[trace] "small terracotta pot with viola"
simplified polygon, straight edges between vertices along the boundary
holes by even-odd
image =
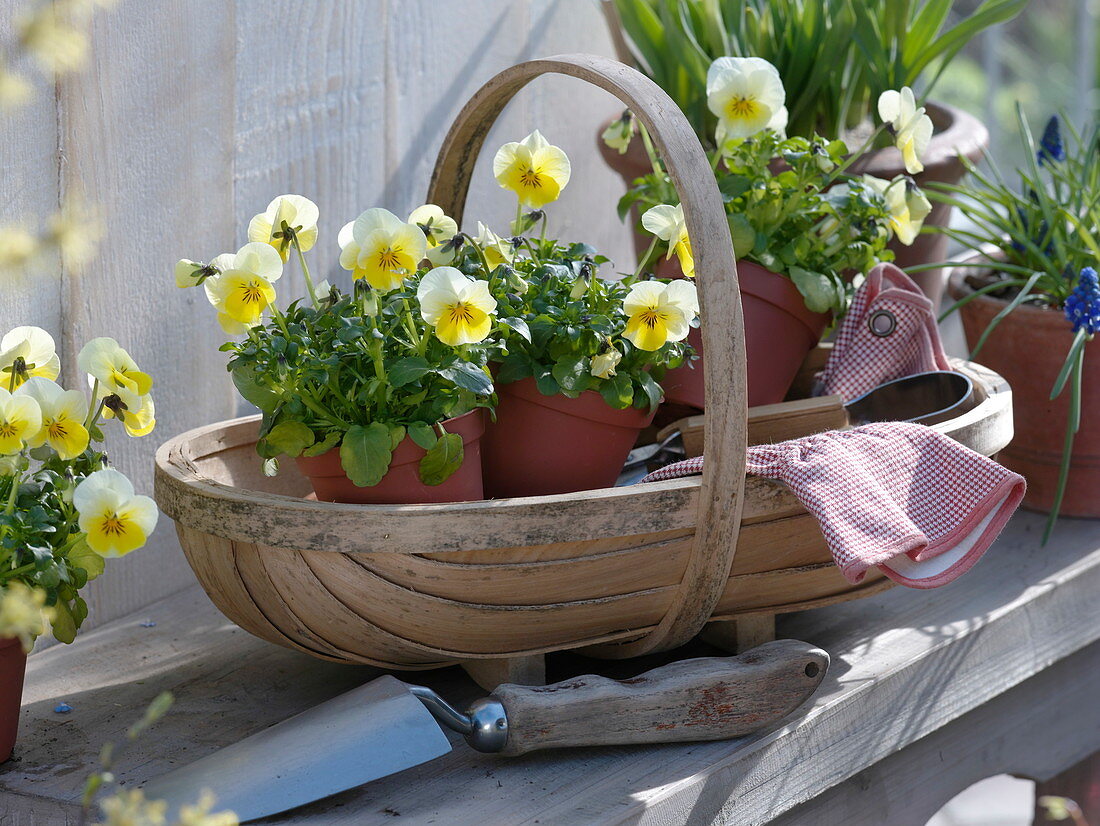
[[[21,700],[27,657],[20,640],[16,638],[1,638],[0,643],[0,764],[11,757],[16,740],[21,704]]]
[[[588,390],[573,399],[560,394],[542,395],[533,378],[527,378],[497,387],[499,401],[496,410],[496,421],[485,430],[483,462],[485,495],[492,498],[546,495],[613,487],[640,432],[653,421],[654,411],[631,408],[620,410],[610,407],[598,391]]]
[[[420,480],[419,465],[426,452],[407,436],[394,450],[391,464],[387,473],[376,486],[357,487],[347,475],[341,463],[339,447],[315,457],[297,456],[296,461],[299,471],[311,481],[317,499],[321,501],[357,504],[416,504],[483,500],[481,442],[485,429],[484,411],[480,408],[442,423],[444,430],[461,436],[463,444],[463,461],[457,470],[439,485],[427,485]]]

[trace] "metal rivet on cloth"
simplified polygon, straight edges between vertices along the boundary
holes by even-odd
[[[868,320],[868,326],[871,333],[876,336],[881,337],[886,337],[893,333],[897,326],[897,320],[894,314],[888,310],[878,310],[871,314]]]

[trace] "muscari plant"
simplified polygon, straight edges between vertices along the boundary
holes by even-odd
[[[97,338],[86,344],[77,357],[78,368],[89,377],[90,398],[81,390],[66,390],[55,382],[61,370],[52,337],[39,327],[18,327],[0,339],[0,637],[18,636],[27,648],[41,631],[43,609],[58,640],[70,643],[89,612],[79,590],[104,571],[106,558],[121,557],[143,546],[156,525],[158,512],[151,498],[135,494],[131,481],[109,466],[101,444],[104,439],[102,420],[117,420],[131,438],[147,435],[155,426],[155,412],[151,392],[152,380],[112,338]]]
[[[857,177],[844,174],[851,161],[844,142],[820,137],[784,137],[787,118],[785,85],[775,67],[760,58],[724,57],[713,61],[706,78],[707,105],[716,118],[710,159],[726,209],[736,255],[791,279],[811,311],[843,315],[861,276],[877,262],[893,260],[887,244],[893,236],[906,245],[913,243],[931,206],[910,176],[901,175],[889,181],[869,175]],[[622,218],[636,205],[644,209],[641,225],[655,237],[641,263],[643,267],[662,246],[668,258],[675,254],[685,275],[692,276],[694,267],[689,240],[674,186],[643,127],[639,129],[655,171],[637,180],[618,205]],[[878,131],[891,134],[912,174],[923,170],[920,158],[931,136],[931,120],[917,104],[910,88],[883,92],[877,105],[883,124]],[[611,137],[622,148],[626,128]]]
[[[434,204],[420,206],[405,220],[382,208],[368,209],[339,232],[340,264],[353,275],[351,294],[312,280],[305,255],[316,243],[318,209],[309,199],[295,195],[281,195],[249,223],[248,242],[235,254],[223,254],[206,263],[183,258],[175,268],[177,286],[203,287],[225,333],[244,337],[224,345],[235,387],[263,412],[257,449],[267,473],[277,473],[279,456],[315,456],[338,449],[342,467],[356,486],[377,485],[388,471],[394,449],[407,436],[426,451],[418,470],[423,484],[440,485],[463,463],[462,437],[447,430],[447,421],[478,408],[493,408],[495,389],[489,363],[500,363],[501,382],[534,374],[542,392],[575,396],[587,389],[599,390],[613,407],[656,406],[661,392],[646,369],[683,359],[688,325],[697,310],[693,286],[606,284],[594,277],[605,259],[583,244],[564,245],[546,237],[545,205],[558,198],[571,173],[567,156],[536,131],[522,141],[505,144],[494,158],[494,173],[500,184],[519,195],[512,237],[504,239],[479,222],[477,237],[460,232],[456,222]],[[280,310],[274,286],[291,256],[298,262],[308,295]],[[528,237],[541,224],[541,235]]]
[[[977,273],[966,278],[973,291],[943,312],[941,320],[981,294],[990,294],[1007,302],[977,340],[969,358],[976,359],[993,331],[1010,314],[1024,303],[1063,312],[1074,334],[1062,368],[1051,389],[1052,400],[1068,389],[1070,402],[1058,483],[1043,542],[1049,538],[1057,519],[1066,488],[1074,439],[1081,420],[1081,387],[1086,346],[1100,328],[1100,288],[1094,266],[1100,258],[1100,129],[1094,124],[1083,134],[1058,116],[1050,117],[1038,141],[1018,104],[1017,119],[1028,163],[1018,171],[1013,186],[990,158],[986,171],[961,158],[971,177],[967,186],[936,183],[929,187],[931,199],[954,206],[966,220],[956,226],[938,228],[965,248],[984,253],[996,248],[997,256],[978,262],[952,261],[949,265],[991,271],[980,277]]]
[[[789,90],[789,134],[808,137],[815,132],[840,136],[868,121],[882,92],[917,85],[927,96],[946,68],[963,47],[987,27],[1013,19],[1026,5],[1028,0],[985,0],[971,13],[952,25],[953,0],[613,0],[618,24],[628,40],[639,68],[661,86],[683,110],[702,141],[710,139],[717,119],[708,106],[704,86],[710,65],[719,57],[760,57],[777,67]]]

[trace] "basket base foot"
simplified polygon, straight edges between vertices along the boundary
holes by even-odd
[[[546,685],[545,655],[535,655],[496,659],[482,659],[465,661],[460,664],[468,675],[482,688],[491,691],[501,684],[508,683],[523,685]]]
[[[736,654],[776,639],[775,614],[760,614],[747,616],[733,620],[722,620],[708,623],[699,635],[704,641],[724,650]]]

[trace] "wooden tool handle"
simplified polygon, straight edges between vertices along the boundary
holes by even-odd
[[[663,666],[629,680],[617,681],[597,676],[583,676],[542,687],[501,684],[492,694],[505,707],[508,735],[502,754],[515,755],[539,749],[568,747],[719,740],[746,735],[772,725],[802,705],[816,691],[829,665],[828,653],[801,641],[782,640],[765,644],[736,657],[691,659]]]

